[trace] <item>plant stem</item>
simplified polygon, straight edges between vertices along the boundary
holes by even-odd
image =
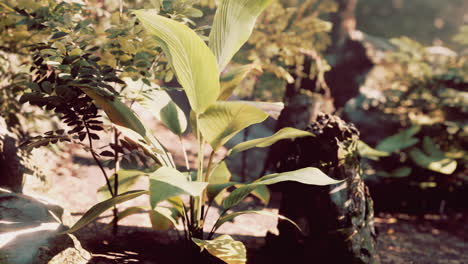
[[[207,182],[209,182],[209,178],[211,175],[212,166],[215,153],[214,149],[210,154],[207,167],[204,181]]]
[[[118,175],[119,165],[119,160],[118,151],[114,150],[114,164],[115,162],[114,173],[115,177],[114,178],[114,196],[118,195],[119,179]],[[118,210],[116,206],[114,204],[113,213],[113,217],[114,215],[113,222],[113,229],[112,231],[113,235],[117,235],[118,231],[118,220],[119,222],[118,215]],[[120,144],[118,140],[119,136],[117,128],[113,127],[114,133],[114,141],[115,145],[116,145]]]
[[[114,171],[115,175],[114,190],[115,195],[118,195],[118,191],[119,183],[118,177],[119,163],[118,164],[119,159],[118,152],[116,151],[114,151],[114,160],[115,164]],[[118,145],[119,143],[119,135],[118,131],[114,126],[114,141],[115,145]]]
[[[190,240],[190,234],[188,233],[190,229],[190,224],[191,226],[190,220],[187,213],[187,209],[184,203],[182,202],[183,215],[182,219],[184,227],[184,234],[186,239],[189,240]]]
[[[194,214],[194,218],[192,222],[193,233],[192,235],[197,238],[203,239],[203,228],[201,220],[202,218],[202,206],[204,201],[203,196],[194,197],[194,208],[193,206]],[[198,167],[196,181],[198,182],[202,182],[204,178],[203,177],[204,153],[204,148],[203,139],[201,133],[199,129],[199,117],[197,114],[196,120],[198,147]]]
[[[90,136],[90,130],[87,123],[85,121],[84,124],[87,132],[87,136],[89,141],[90,152],[91,152],[93,158],[98,166],[102,172],[105,178],[108,189],[111,194],[111,196],[114,196],[114,193],[107,174],[101,163],[97,157],[96,153],[94,151],[92,140]]]
[[[246,182],[247,178],[246,173],[247,175],[247,153],[245,150],[242,154],[242,161],[241,176],[242,182]],[[248,128],[247,127],[244,131],[244,142],[248,140],[250,129]]]
[[[182,137],[179,134],[179,139],[181,146],[184,157],[186,168],[189,173],[190,171],[190,167],[188,158],[186,149],[184,145]],[[189,177],[189,180],[191,180],[191,177]]]
[[[215,150],[213,150],[210,154],[208,163],[206,171],[204,180],[205,182],[209,182],[209,179],[211,175],[212,170],[212,166],[215,153]],[[203,203],[202,206],[202,217],[201,219],[203,224],[204,222],[204,218],[205,220],[208,213],[209,206],[208,206],[205,211],[205,203]],[[207,189],[203,190],[202,196],[204,201],[207,200],[206,194],[206,190]]]

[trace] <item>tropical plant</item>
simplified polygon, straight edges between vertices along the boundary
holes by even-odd
[[[140,27],[135,25],[135,18],[120,10],[118,5],[107,5],[105,10],[99,1],[88,1],[87,5],[62,1],[26,1],[3,1],[0,5],[0,51],[0,91],[1,115],[6,121],[10,130],[19,131],[25,156],[34,148],[62,142],[71,142],[90,152],[95,162],[99,166],[107,184],[107,192],[114,196],[119,193],[118,176],[115,172],[119,170],[119,166],[130,168],[137,166],[151,167],[153,165],[137,146],[120,138],[117,130],[113,129],[99,113],[90,98],[79,87],[99,87],[107,93],[125,95],[131,90],[133,94],[131,100],[136,101],[155,89],[141,89],[151,85],[149,79],[162,78],[169,82],[173,75],[154,40],[146,38]],[[185,23],[191,23],[189,16],[200,14],[186,1],[157,1],[144,5],[150,8],[157,8],[161,13],[169,15]],[[103,134],[108,132],[114,133],[112,140],[102,147],[97,145]],[[126,89],[136,80],[142,84],[138,89]],[[32,125],[40,122],[42,129],[31,129]],[[114,168],[114,173],[109,176],[105,167]],[[118,210],[114,208],[114,220],[116,224]],[[141,7],[136,1],[132,7]],[[20,124],[27,125],[28,129],[23,128]],[[43,135],[30,136],[38,133]]]
[[[329,46],[331,40],[329,34],[333,25],[326,20],[330,14],[337,11],[337,3],[333,0],[320,1],[316,0],[273,0],[271,3],[259,17],[251,36],[244,47],[235,56],[231,65],[222,73],[223,77],[234,71],[238,71],[240,67],[246,69],[250,65],[250,71],[246,72],[247,77],[234,92],[236,97],[268,101],[282,101],[287,85],[303,79],[316,79],[321,82],[324,74],[330,67],[325,59],[321,56]],[[202,6],[214,7],[214,1],[199,1]],[[249,64],[238,66],[245,63]]]
[[[258,16],[272,0],[225,0],[220,3],[215,15],[208,46],[192,29],[181,23],[160,15],[155,10],[137,10],[133,12],[146,31],[147,35],[153,37],[163,51],[178,81],[183,88],[191,106],[190,123],[198,142],[198,158],[195,172],[188,166],[183,170],[178,170],[170,154],[160,142],[152,131],[148,129],[133,110],[119,100],[116,95],[98,86],[78,86],[82,91],[93,100],[96,105],[104,110],[110,120],[120,131],[127,140],[137,144],[155,161],[155,167],[148,171],[118,171],[113,181],[131,184],[138,177],[147,176],[149,183],[149,190],[132,190],[116,195],[94,206],[66,232],[74,232],[93,220],[106,210],[118,204],[148,193],[150,202],[149,213],[154,229],[167,229],[182,220],[185,232],[185,238],[227,263],[246,263],[245,247],[239,242],[235,241],[229,236],[220,236],[213,239],[216,230],[222,225],[240,215],[247,214],[276,215],[268,212],[251,210],[232,212],[230,211],[250,194],[254,194],[266,201],[265,186],[286,181],[294,181],[306,184],[319,185],[329,185],[337,182],[315,168],[306,168],[294,171],[264,176],[248,184],[230,181],[230,174],[223,160],[215,160],[215,155],[225,143],[240,131],[249,126],[264,121],[268,115],[255,106],[235,101],[227,101],[219,96],[227,91],[220,81],[220,74],[235,54],[248,39]],[[256,147],[268,147],[280,139],[314,136],[310,133],[292,128],[285,128],[270,137],[253,140],[241,143],[230,150],[227,156]],[[171,131],[178,135],[184,133],[188,123],[185,116],[174,102],[168,101],[166,105],[160,108],[158,115]],[[206,235],[204,232],[207,213],[214,201],[220,202],[222,209],[221,215]],[[134,207],[121,212],[119,219],[143,209]],[[211,147],[211,153],[206,163],[204,155],[205,142]],[[225,197],[224,193],[229,186],[237,188]],[[189,201],[184,200],[183,196],[189,196]]]

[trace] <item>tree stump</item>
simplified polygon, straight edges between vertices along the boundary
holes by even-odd
[[[375,248],[375,232],[373,222],[373,204],[367,188],[361,178],[359,157],[356,146],[359,136],[358,130],[351,124],[346,123],[338,117],[326,114],[318,114],[316,121],[309,124],[305,130],[315,133],[316,137],[310,137],[293,140],[284,140],[277,143],[271,148],[268,168],[277,172],[291,171],[307,167],[317,167],[332,178],[344,180],[340,184],[329,186],[310,186],[292,182],[278,184],[275,188],[282,194],[282,198],[279,213],[295,221],[302,228],[302,233],[289,223],[282,221],[278,224],[279,236],[268,235],[267,246],[273,251],[272,263],[321,263],[325,264],[336,263],[348,264],[357,263],[361,264],[379,263]],[[286,123],[279,126],[293,125]],[[286,116],[282,120],[289,120]]]
[[[0,117],[0,187],[6,188],[15,192],[21,192],[23,184],[23,174],[24,170],[21,164],[21,160],[18,154],[17,141],[15,135],[9,132],[3,118]]]

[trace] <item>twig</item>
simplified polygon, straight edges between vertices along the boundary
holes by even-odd
[[[114,196],[114,193],[112,187],[110,183],[109,178],[102,164],[97,157],[95,152],[94,151],[92,140],[90,136],[90,130],[88,125],[87,122],[84,122],[85,127],[87,132],[87,136],[89,141],[89,145],[90,151],[96,163],[102,172],[105,178],[108,189],[112,196]]]
[[[118,151],[114,149],[114,161],[115,165],[114,170],[114,196],[118,195],[119,181],[118,173],[119,167],[119,162],[118,164],[119,158]],[[118,215],[118,210],[116,206],[114,204],[113,215],[114,215],[113,222],[113,227],[112,231],[113,235],[117,235],[118,231],[118,220],[119,222]],[[114,140],[115,146],[119,144],[118,138],[119,136],[117,128],[113,127],[114,133]]]

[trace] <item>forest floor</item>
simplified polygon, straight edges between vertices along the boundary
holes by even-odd
[[[381,264],[457,264],[468,263],[468,213],[459,212],[449,216],[429,214],[416,216],[404,214],[378,214],[375,220],[378,236],[377,245]],[[178,239],[183,233],[180,225],[177,230],[167,231],[153,231],[147,214],[134,215],[120,221],[119,235],[115,236],[111,235],[111,228],[107,223],[112,219],[109,211],[97,221],[76,233],[84,248],[91,252],[94,256],[88,263],[140,263],[147,264],[170,263],[184,263]],[[102,174],[89,155],[77,146],[70,145],[58,156],[51,157],[48,162],[53,165],[45,184],[37,182],[25,185],[25,193],[35,196],[44,196],[65,208],[68,213],[64,217],[64,223],[69,225],[75,222],[92,206],[98,202],[97,189],[105,184]],[[262,263],[257,256],[265,242],[264,238],[268,231],[275,233],[277,220],[271,217],[255,215],[237,217],[233,223],[226,223],[219,231],[241,240],[247,245],[249,256],[249,263]],[[179,140],[168,132],[161,136],[169,150],[175,153],[174,158],[179,164],[183,164],[183,156],[175,142]],[[189,158],[193,159],[196,145],[193,138],[187,136],[185,139],[189,154]],[[148,205],[147,197],[140,197],[124,204],[121,208],[138,205]],[[240,205],[245,209],[262,208],[260,202],[250,197],[247,203]],[[213,224],[218,214],[217,210],[210,210],[207,221],[208,226]],[[277,212],[278,202],[273,194],[273,199],[267,210]],[[146,182],[142,181],[137,183],[136,188],[145,188]]]

